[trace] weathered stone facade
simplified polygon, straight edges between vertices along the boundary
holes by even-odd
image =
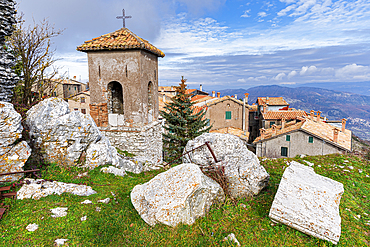
[[[127,151],[136,155],[142,156],[148,159],[151,163],[156,164],[162,163],[163,159],[162,154],[162,150],[163,142],[162,144],[163,121],[155,121],[150,124],[140,127],[132,128],[134,127],[115,127],[117,128],[109,127],[106,128],[102,127],[100,129],[109,139],[111,144],[119,149]]]
[[[76,49],[80,51],[86,52],[88,57],[90,96],[90,114],[97,125],[109,139],[113,146],[140,156],[156,164],[162,161],[162,124],[158,120],[159,113],[158,94],[158,57],[164,57],[163,53],[148,42],[139,37],[126,28],[110,33],[86,42]]]
[[[14,56],[5,49],[5,37],[11,35],[14,30],[13,26],[15,23],[15,4],[13,0],[0,0],[0,101],[6,102],[10,102],[11,98],[13,94],[13,90],[19,78],[14,72],[12,68],[15,64],[15,60]]]

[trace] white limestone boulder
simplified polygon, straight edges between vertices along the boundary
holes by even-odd
[[[23,135],[21,135],[23,128],[21,122],[21,115],[15,111],[14,106],[10,103],[0,101],[0,156],[4,154],[9,151],[12,147],[11,145]]]
[[[4,173],[17,172],[24,171],[23,167],[26,162],[31,154],[31,149],[28,145],[26,141],[23,141],[11,147],[9,151],[2,155],[0,155],[0,173]],[[0,181],[16,181],[23,177],[23,174],[11,174],[13,175],[8,175],[0,176]]]
[[[343,184],[315,173],[313,168],[304,165],[297,162],[292,161],[285,170],[270,210],[269,217],[274,221],[279,222],[312,236],[322,239],[330,241],[335,244],[338,243],[341,233],[341,218],[339,212],[339,207],[341,196],[344,191]]]
[[[173,227],[181,223],[190,225],[194,223],[197,218],[205,216],[214,202],[224,200],[224,193],[220,185],[213,180],[202,173],[199,167],[193,164],[182,164],[158,175],[145,184],[135,186],[131,193],[131,202],[142,218],[145,222],[152,226],[158,223],[162,223]]]
[[[225,170],[225,174],[228,180],[229,186],[229,192],[233,198],[257,195],[267,184],[269,180],[269,175],[259,161],[256,155],[247,149],[246,145],[242,141],[241,139],[233,135],[228,134],[210,133],[205,133],[188,142],[185,148],[184,152],[189,151],[206,143],[208,141],[218,161],[216,164],[207,146],[204,146],[184,156],[183,157],[183,163],[192,163],[203,166],[223,166]]]
[[[31,108],[27,113],[26,123],[30,130],[30,135],[34,149],[39,151],[39,154],[42,155],[45,161],[66,165],[75,165],[79,161],[82,154],[86,151],[86,161],[84,167],[94,168],[101,165],[110,164],[117,166],[119,162],[119,158],[115,149],[111,146],[109,141],[100,131],[93,120],[90,115],[84,114],[78,111],[74,111],[70,112],[67,102],[59,98],[48,98]]]

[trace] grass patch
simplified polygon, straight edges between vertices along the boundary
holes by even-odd
[[[192,226],[180,225],[174,228],[163,225],[158,225],[151,227],[142,220],[132,205],[130,199],[130,192],[134,186],[148,181],[163,170],[134,174],[130,173],[124,177],[117,177],[111,174],[100,173],[99,168],[90,171],[75,167],[60,167],[52,164],[41,172],[44,179],[73,183],[85,184],[90,186],[98,193],[87,197],[82,197],[69,194],[54,195],[36,200],[27,199],[23,200],[14,200],[8,199],[3,202],[11,206],[0,222],[0,246],[52,246],[57,238],[66,238],[69,246],[232,246],[232,243],[222,241],[228,234],[234,233],[239,241],[244,246],[335,246],[329,242],[317,239],[280,224],[271,224],[268,214],[282,175],[288,161],[295,160],[302,163],[306,160],[313,163],[316,173],[331,178],[344,184],[345,191],[340,204],[340,213],[342,220],[342,232],[340,240],[337,246],[367,246],[370,242],[370,226],[365,225],[370,219],[370,196],[370,178],[365,176],[370,174],[370,170],[367,162],[356,157],[339,155],[327,155],[288,159],[268,159],[261,162],[271,176],[269,184],[259,195],[253,198],[244,198],[239,200],[236,206],[228,197],[223,204],[213,205],[210,212],[206,217],[199,219]],[[57,207],[68,207],[67,216],[60,218],[51,218],[50,209]],[[40,227],[34,232],[29,232],[25,229],[27,225],[35,222]],[[98,199],[112,198],[109,204],[97,203]],[[79,203],[87,199],[91,200],[93,204],[84,205]],[[77,174],[88,171],[87,176],[78,178]],[[82,216],[87,216],[87,221],[80,222]],[[97,212],[95,207],[100,207],[101,211]],[[113,196],[111,192],[115,194],[116,202]],[[357,214],[362,217],[357,219]]]

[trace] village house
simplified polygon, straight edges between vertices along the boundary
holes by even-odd
[[[78,51],[87,52],[88,60],[90,91],[90,114],[99,128],[109,139],[112,145],[137,155],[146,157],[155,163],[160,163],[162,159],[162,122],[158,120],[159,113],[158,108],[158,57],[165,57],[164,53],[145,40],[139,37],[127,28],[123,28],[114,32],[92,39],[77,47]]]
[[[90,100],[90,92],[87,90],[77,93],[77,94],[72,96],[67,99],[69,106],[69,107],[71,111],[76,110],[74,111],[79,111],[84,114],[90,114],[90,106],[89,108]]]
[[[335,153],[344,153],[352,151],[352,132],[345,128],[346,120],[342,118],[342,124],[341,129],[324,122],[321,118],[320,113],[315,115],[312,110],[310,116],[303,117],[299,117],[294,121],[287,123],[283,120],[280,126],[274,125],[268,129],[260,128],[261,135],[253,141],[256,146],[256,156],[261,157],[277,158],[284,157],[294,157],[297,155],[323,155]]]
[[[207,111],[205,116],[209,121],[210,125],[212,125],[211,131],[221,133],[236,133],[238,132],[237,136],[242,137],[247,140],[249,139],[248,125],[249,113],[249,108],[247,104],[248,94],[245,94],[245,98],[243,100],[239,100],[235,98],[229,96],[225,96],[221,98],[216,98],[203,106]]]

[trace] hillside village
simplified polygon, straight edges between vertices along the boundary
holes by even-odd
[[[366,208],[369,167],[361,158],[352,155],[352,132],[346,128],[346,119],[330,120],[314,109],[308,112],[290,107],[283,97],[260,96],[252,105],[248,104],[249,94],[221,96],[220,92],[213,91],[211,95],[203,90],[202,85],[197,89],[185,88],[186,79],[182,78],[180,86],[159,86],[158,60],[165,57],[165,53],[127,28],[123,28],[86,41],[77,47],[77,51],[85,53],[88,58],[89,84],[78,82],[76,77],[51,81],[48,89],[41,95],[35,88],[33,95],[42,99],[28,109],[23,118],[11,102],[13,92],[8,90],[0,95],[0,175],[1,179],[0,196],[9,206],[0,201],[0,226],[3,230],[1,241],[16,245],[28,242],[38,245],[73,246],[126,246],[145,245],[172,246],[249,245],[253,237],[260,247],[273,242],[280,246],[303,244],[318,245],[370,243],[361,234],[370,225]],[[204,111],[203,119],[198,120],[206,123],[198,133],[210,128],[209,133],[202,133],[187,141],[181,156],[168,163],[164,162],[164,137],[166,133],[166,106],[177,98],[179,91],[183,101],[190,101],[193,116]],[[0,87],[13,87],[19,78],[12,74],[0,75]],[[7,4],[8,11],[14,11],[13,4]],[[10,71],[10,64],[0,65]],[[284,231],[289,234],[280,241]],[[352,195],[344,194],[345,187]]]

